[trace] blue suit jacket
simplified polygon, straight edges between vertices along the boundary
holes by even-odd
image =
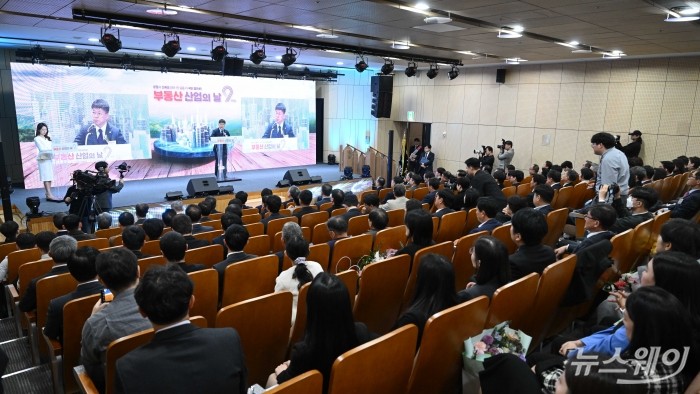
[[[97,140],[98,135],[96,127],[93,125],[85,125],[73,141],[79,145],[91,145],[106,144],[109,142],[98,143]],[[108,123],[107,123],[104,130],[104,134],[108,141],[116,141],[117,144],[125,144],[127,143],[122,134],[119,128],[115,127]]]
[[[489,233],[494,229],[502,225],[502,223],[501,222],[497,220],[492,218],[483,223],[482,225],[478,226],[470,231],[469,234],[478,233],[476,232],[484,231],[488,231]]]
[[[282,132],[281,134],[275,122],[270,123],[262,137],[263,138],[282,138],[285,136],[292,138],[296,136],[290,124],[286,120],[282,126]]]
[[[671,211],[671,218],[681,218],[689,220],[693,218],[693,217],[700,209],[700,191],[694,191],[687,196],[683,198],[679,203],[675,205]]]

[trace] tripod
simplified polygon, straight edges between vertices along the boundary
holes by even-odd
[[[81,219],[81,222],[83,226],[83,230],[87,233],[92,234],[95,230],[96,216],[101,210],[100,206],[95,199],[95,193],[88,193],[86,194],[80,195],[81,203],[78,215]]]

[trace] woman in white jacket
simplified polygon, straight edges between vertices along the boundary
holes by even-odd
[[[46,194],[46,198],[49,200],[56,200],[51,191],[51,185],[53,178],[53,148],[47,125],[42,122],[37,125],[34,142],[38,150],[37,156],[40,180],[43,182]]]

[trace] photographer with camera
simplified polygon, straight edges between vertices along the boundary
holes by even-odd
[[[107,168],[109,163],[102,161],[95,164],[95,168],[97,171],[97,177],[106,178],[110,183],[109,187],[95,195],[95,208],[97,213],[106,212],[111,210],[113,206],[112,203],[112,194],[119,193],[124,186],[123,177],[124,179],[124,173],[128,171],[129,169],[125,162],[117,167],[120,173],[119,181],[114,182],[110,180]]]
[[[481,162],[481,168],[490,174],[494,168],[495,156],[494,158],[493,148],[490,146],[482,146],[482,150],[483,152],[480,158]]]
[[[616,136],[615,144],[615,148],[619,150],[624,153],[628,160],[635,157],[639,157],[639,156],[643,142],[641,138],[642,134],[639,130],[635,130],[627,135],[629,135],[632,141],[632,142],[623,147],[620,142],[620,135]]]
[[[514,151],[512,147],[513,144],[512,141],[507,141],[504,139],[502,139],[502,144],[497,146],[500,150],[500,154],[498,155],[499,163],[498,168],[505,170],[508,165],[510,165],[514,155]]]
[[[649,208],[655,205],[658,199],[658,194],[653,188],[637,187],[632,189],[628,201],[627,208],[620,199],[620,189],[618,185],[613,184],[611,185],[602,185],[598,194],[598,203],[610,203],[617,212],[618,218],[615,223],[609,230],[618,234],[627,230],[635,228],[640,223],[653,218],[653,214],[649,212]],[[608,201],[612,198],[612,201]]]

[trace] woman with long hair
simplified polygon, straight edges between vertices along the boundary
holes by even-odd
[[[464,290],[460,291],[457,296],[460,302],[464,302],[482,295],[487,295],[490,299],[498,288],[510,282],[511,279],[509,257],[507,248],[501,241],[494,237],[490,236],[483,236],[476,240],[470,251],[472,264],[476,271],[475,278],[475,282],[469,282]]]
[[[405,218],[406,232],[408,243],[402,248],[397,251],[395,255],[407,254],[413,257],[417,251],[433,244],[434,243],[432,239],[433,231],[432,217],[429,213],[422,209],[408,211]]]
[[[293,266],[284,271],[276,278],[275,289],[276,292],[289,291],[293,294],[292,315],[291,325],[294,325],[296,314],[299,290],[305,284],[312,281],[314,277],[324,271],[319,263],[312,261],[307,261],[306,259],[309,253],[309,248],[308,243],[303,237],[293,237],[285,243],[285,251],[287,255],[293,262]]]
[[[440,255],[431,253],[422,257],[416,279],[415,291],[411,303],[395,324],[394,329],[410,324],[415,324],[419,331],[417,344],[420,344],[424,326],[429,318],[436,313],[451,307],[457,304],[457,298],[454,289],[455,276],[452,264]]]
[[[34,142],[38,150],[37,158],[39,171],[39,176],[44,185],[47,200],[57,200],[53,195],[51,189],[51,184],[53,180],[53,150],[51,138],[50,138],[47,124],[42,122],[42,123],[37,124]]]
[[[311,283],[307,296],[307,323],[303,340],[293,346],[290,360],[278,366],[270,376],[267,383],[268,387],[279,384],[308,371],[316,369],[321,372],[324,378],[323,393],[327,392],[331,369],[336,358],[345,352],[371,339],[371,334],[363,323],[354,323],[348,290],[345,285],[337,276],[323,272],[315,277]]]

